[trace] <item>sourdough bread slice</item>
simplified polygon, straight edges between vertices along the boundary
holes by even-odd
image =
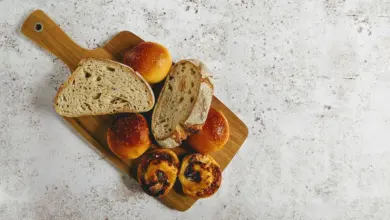
[[[76,117],[90,115],[98,115],[128,112],[146,112],[153,108],[155,100],[152,90],[147,82],[139,74],[129,67],[113,61],[94,58],[88,58],[80,62],[78,67],[69,78],[59,89],[55,98],[54,103],[56,112],[61,115],[67,117]]]
[[[206,120],[213,96],[213,85],[209,78],[210,73],[204,64],[196,60],[184,60],[175,64],[171,69],[168,75],[153,112],[152,121],[152,132],[157,142],[163,147],[168,148],[172,148],[180,145],[182,140],[186,139],[188,134],[195,132],[201,129]]]

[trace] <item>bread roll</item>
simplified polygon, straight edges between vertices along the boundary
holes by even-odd
[[[161,197],[167,194],[172,188],[174,184],[178,174],[179,170],[179,159],[173,151],[166,149],[156,149],[144,154],[138,167],[137,174],[138,180],[143,190],[149,195],[156,197]]]
[[[110,148],[114,154],[123,159],[133,159],[138,157],[144,153],[149,147],[151,143],[149,136],[149,130],[147,122],[145,118],[140,114],[132,114],[132,115],[118,119],[111,128],[108,129],[107,136],[107,141]]]
[[[230,135],[230,131],[228,122],[224,115],[220,112],[212,108],[209,111],[205,124],[203,126],[201,131],[188,137],[188,141],[189,145],[195,150],[201,153],[206,153],[213,152],[220,149],[225,145],[228,140]]]
[[[168,50],[163,46],[157,43],[151,42],[142,42],[136,46],[131,50],[125,52],[123,62],[132,68],[143,76],[148,83],[153,84],[157,83],[161,81],[165,78],[169,71],[172,64],[172,58]]]
[[[212,195],[219,189],[222,179],[221,169],[215,160],[210,156],[206,154],[195,153],[187,156],[183,159],[179,175],[179,179],[182,185],[183,192],[187,195],[196,198],[204,198],[208,197]]]

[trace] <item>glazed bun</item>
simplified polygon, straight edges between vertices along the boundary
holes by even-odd
[[[123,62],[141,74],[145,79],[148,83],[153,84],[157,83],[161,81],[165,78],[169,71],[172,64],[172,58],[168,50],[163,46],[157,43],[151,42],[142,42],[129,51],[125,52]]]
[[[148,195],[156,197],[161,197],[167,194],[172,188],[174,184],[178,174],[179,170],[179,159],[173,151],[166,149],[156,149],[151,151],[144,154],[142,158],[138,167],[137,174],[138,180],[142,188]]]
[[[145,118],[140,114],[132,114],[125,117],[120,118],[114,123],[112,127],[108,129],[107,136],[107,141],[110,148],[114,154],[123,159],[133,159],[138,157],[142,155],[149,147],[151,143],[149,136],[149,130],[147,122]]]
[[[229,138],[230,133],[228,121],[222,113],[218,111],[213,108],[210,108],[205,124],[203,126],[201,131],[195,134],[192,134],[188,139],[188,143],[192,148],[198,152],[202,153],[206,153],[213,152],[220,149],[225,145]]]
[[[222,179],[222,175],[221,170],[217,162],[210,156],[206,154],[195,153],[187,156],[183,159],[179,175],[179,179],[182,185],[183,193],[194,198],[204,198],[208,197],[212,195],[219,189]]]

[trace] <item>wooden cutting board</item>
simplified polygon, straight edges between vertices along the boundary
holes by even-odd
[[[64,62],[65,62],[71,71],[75,70],[80,60],[89,57],[94,57],[103,58],[121,61],[124,50],[131,48],[143,41],[142,39],[132,33],[127,31],[123,31],[119,33],[110,40],[101,48],[90,50],[82,48],[74,42],[41,10],[36,10],[24,22],[22,28],[22,33],[39,45],[55,55]],[[106,141],[106,132],[108,127],[112,124],[115,119],[115,115],[106,115],[102,116],[93,116],[73,118],[64,118],[74,129],[97,149],[103,156],[115,166],[122,171],[136,179],[136,170],[139,160],[134,160],[124,161],[115,156],[110,150]],[[228,120],[230,127],[230,138],[223,149],[211,154],[211,155],[220,165],[223,171],[227,166],[243,143],[247,136],[248,130],[245,124],[231,111],[220,101],[214,96],[212,103],[212,107],[223,112]],[[197,200],[184,195],[181,191],[179,181],[177,181],[173,190],[166,196],[159,200],[167,206],[180,211],[184,211],[191,207]],[[180,158],[191,151],[188,147],[182,146],[172,149],[177,153]]]

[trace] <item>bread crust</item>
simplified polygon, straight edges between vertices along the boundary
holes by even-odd
[[[184,140],[187,138],[188,134],[181,125],[177,125],[175,130],[174,130],[172,135],[171,135],[167,138],[160,140],[155,139],[159,145],[166,148],[173,148],[178,146],[181,145],[183,139]]]
[[[134,159],[142,155],[151,145],[151,141],[149,135],[149,127],[145,118],[140,114],[132,114],[129,116],[119,118],[107,132],[107,141],[108,145],[113,153],[119,157],[125,160]]]
[[[57,107],[58,99],[62,92],[65,87],[75,78],[75,74],[78,68],[79,68],[83,66],[87,61],[94,60],[99,60],[99,61],[107,63],[116,65],[128,70],[127,73],[131,74],[135,74],[138,78],[142,80],[146,87],[148,91],[149,97],[149,103],[151,103],[148,109],[143,112],[145,112],[150,111],[153,107],[155,103],[155,97],[152,89],[148,83],[139,73],[135,71],[130,67],[128,66],[115,61],[104,59],[92,57],[81,60],[78,65],[78,67],[68,78],[67,81],[60,86],[53,101],[54,108],[58,113]],[[93,115],[102,115],[100,114],[82,114],[76,116],[62,115],[65,117],[77,117]],[[115,112],[118,113],[127,113],[125,112],[119,111],[121,112]],[[129,112],[132,113],[134,112]]]
[[[156,139],[159,145],[165,148],[173,148],[181,145],[182,141],[186,139],[188,135],[200,131],[202,127],[206,120],[211,104],[213,96],[214,88],[212,81],[210,79],[211,73],[207,68],[201,61],[193,59],[188,60],[183,60],[178,62],[179,65],[182,62],[188,62],[192,64],[200,72],[201,76],[201,82],[200,87],[194,106],[189,114],[187,118],[182,124],[178,124],[175,129],[170,136],[162,139]],[[156,104],[156,110],[159,103],[161,97],[161,93]],[[165,82],[162,92],[168,84]],[[155,112],[153,112],[153,117],[154,119]],[[153,125],[152,127],[152,133],[153,131]]]

